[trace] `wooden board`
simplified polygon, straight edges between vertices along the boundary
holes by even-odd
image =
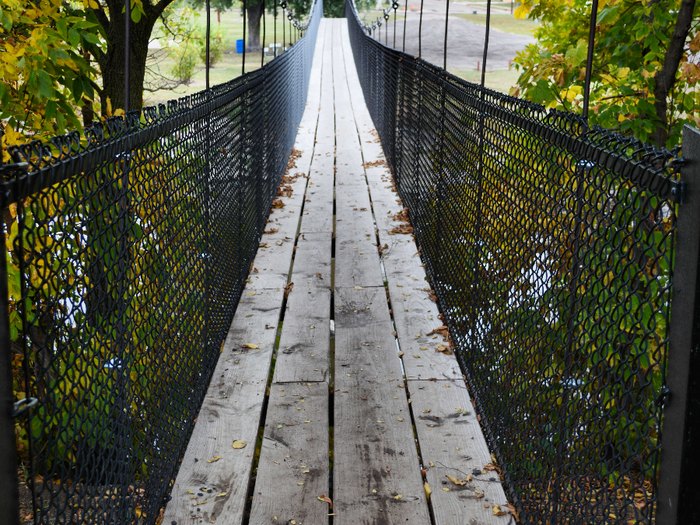
[[[276,290],[263,290],[255,292],[247,291],[241,301],[214,373],[171,494],[172,498],[165,510],[164,524],[174,521],[181,525],[205,523],[227,524],[241,524],[247,494],[269,370],[282,303],[282,294]],[[248,444],[242,449],[232,449],[233,440],[242,440]]]
[[[334,484],[335,524],[429,524],[430,520],[411,423],[408,403],[383,289],[344,289],[338,291],[336,298],[336,359],[334,417]]]
[[[253,496],[250,524],[323,524],[328,522],[329,504],[318,499],[329,494],[328,384],[324,383],[272,385],[266,424]]]
[[[492,460],[464,383],[449,381],[409,381],[408,384],[423,461],[428,470],[427,479],[432,491],[432,505],[436,525],[462,525],[470,523],[489,525],[504,525],[512,523],[509,513],[499,517],[494,515],[493,506],[498,504],[505,512],[507,501],[497,473],[493,468]],[[454,477],[457,483],[450,480],[447,475]]]
[[[346,237],[339,229],[337,232],[335,285],[336,289],[343,287],[383,287],[383,279],[378,252],[371,236],[355,240]]]

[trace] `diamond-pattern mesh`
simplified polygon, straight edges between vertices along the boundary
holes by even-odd
[[[28,164],[26,171],[3,169],[4,223],[8,249],[8,276],[13,388],[18,395],[39,400],[31,412],[16,421],[18,450],[33,499],[33,521],[37,524],[74,523],[154,523],[166,498],[239,299],[279,180],[285,169],[305,103],[316,31],[321,12],[321,3],[316,3],[305,38],[261,69],[204,92],[89,128],[84,136],[74,133],[43,144],[38,142],[12,150],[15,162]]]
[[[490,444],[501,467],[509,496],[524,524],[650,523],[654,521],[669,334],[669,317],[679,181],[676,156],[599,129],[590,130],[579,116],[557,112],[465,82],[427,62],[388,48],[364,34],[351,2],[346,9],[353,49],[365,97],[404,203],[408,208],[421,254],[454,342]]]

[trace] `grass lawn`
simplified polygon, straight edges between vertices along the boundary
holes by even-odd
[[[492,13],[491,18],[491,28],[505,32],[519,35],[532,36],[535,30],[539,26],[538,22],[527,19],[516,19],[513,15],[506,13]],[[456,15],[475,24],[485,25],[486,14],[467,14],[461,13]]]
[[[485,87],[504,93],[509,93],[510,88],[515,85],[518,77],[518,72],[514,69],[502,70],[486,71]],[[470,82],[479,84],[481,80],[481,71],[471,70],[450,69],[451,73]]]
[[[173,86],[175,80],[171,71],[177,61],[163,49],[155,48],[149,52],[148,68],[146,75],[146,85],[152,88],[144,92],[144,105],[153,105],[194,93],[205,89],[205,72],[204,61],[200,59],[190,83]],[[224,51],[220,61],[213,64],[210,70],[210,82],[212,86],[226,82],[240,75],[242,68],[242,54],[236,53],[236,40],[243,38],[243,19],[239,9],[225,11],[221,15],[221,22],[218,24],[216,12],[212,12],[212,33],[221,32]],[[274,32],[274,16],[266,12],[264,45],[268,46],[273,42]],[[259,68],[261,64],[261,53],[258,51],[246,53],[246,72]],[[278,10],[276,40],[281,46],[282,40],[282,12]],[[154,34],[158,42],[165,42],[164,30],[159,21],[154,30]],[[195,23],[202,35],[205,27],[205,11],[201,11]],[[289,22],[285,20],[285,37],[289,42]],[[265,63],[272,60],[273,56],[264,56]],[[263,39],[263,26],[261,20],[261,43]]]

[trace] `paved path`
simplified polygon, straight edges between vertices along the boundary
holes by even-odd
[[[285,177],[245,291],[224,346],[165,513],[163,524],[415,524],[508,524],[510,515],[496,516],[507,503],[454,356],[450,351],[413,241],[362,96],[343,18],[321,21],[307,108],[297,139],[294,164]]]
[[[450,13],[448,41],[448,70],[474,70],[483,63],[483,51],[485,26],[461,18],[458,14],[485,13],[485,4],[468,4],[452,1],[450,5]],[[442,67],[443,63],[445,19],[445,0],[423,0],[423,15],[421,56],[427,61]],[[508,69],[510,61],[515,57],[516,53],[535,41],[532,37],[514,34],[492,29],[490,33],[489,53],[487,59],[487,71]],[[420,0],[410,0],[406,23],[406,53],[418,56],[419,15]],[[403,20],[397,19],[396,26],[396,49],[402,49],[403,35]],[[391,47],[394,41],[393,13],[388,23],[387,44]],[[385,42],[384,28],[381,32],[381,41]],[[503,13],[498,6],[492,11]],[[402,14],[403,4],[397,13]]]

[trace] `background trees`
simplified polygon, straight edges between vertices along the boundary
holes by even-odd
[[[700,9],[695,0],[600,0],[599,7],[591,90],[591,123],[632,133],[643,141],[652,141],[658,145],[679,145],[682,126],[686,123],[700,125],[700,45]],[[585,0],[524,0],[516,12],[516,16],[536,18],[542,23],[535,35],[538,41],[516,56],[515,62],[521,73],[514,93],[548,106],[580,112],[584,80],[590,3]]]

